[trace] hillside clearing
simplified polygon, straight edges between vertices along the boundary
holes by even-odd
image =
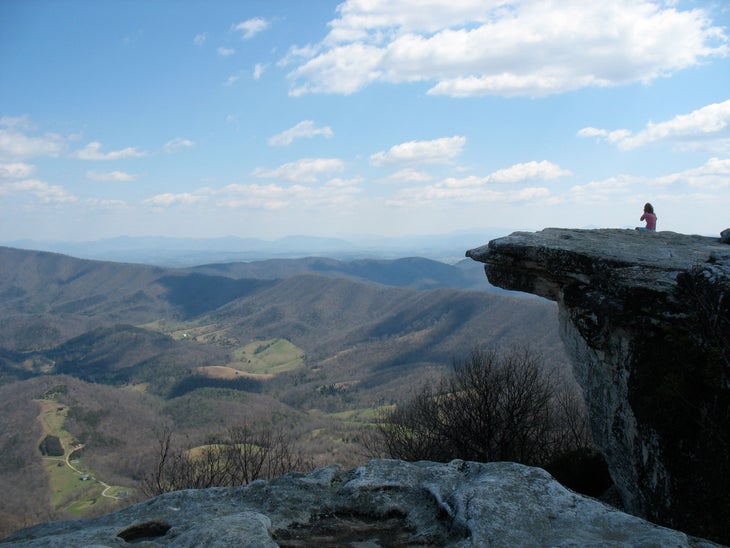
[[[58,437],[64,450],[63,456],[43,456],[44,468],[49,477],[51,504],[54,510],[63,511],[69,518],[81,518],[86,516],[92,511],[97,511],[101,508],[106,512],[117,508],[116,496],[109,494],[110,491],[125,492],[130,488],[115,486],[110,486],[96,480],[91,472],[86,469],[82,457],[83,445],[77,443],[71,434],[63,428],[68,412],[68,406],[62,405],[55,401],[41,399],[37,401],[40,407],[38,421],[42,426],[43,436],[49,435]]]
[[[305,354],[303,350],[285,339],[271,339],[252,342],[233,351],[233,355],[237,359],[236,364],[240,364],[244,371],[249,373],[274,375],[280,373],[294,371],[303,365]]]

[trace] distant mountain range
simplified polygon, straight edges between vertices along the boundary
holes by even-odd
[[[463,258],[466,250],[485,244],[491,239],[509,234],[512,230],[496,228],[433,235],[394,237],[362,236],[343,238],[334,238],[294,235],[272,240],[233,237],[211,238],[133,237],[122,236],[113,238],[79,242],[23,240],[0,242],[0,245],[24,249],[56,252],[82,258],[177,267],[184,267],[216,262],[255,261],[277,258],[299,258],[317,256],[347,260],[358,259],[390,259],[416,256],[451,262]]]

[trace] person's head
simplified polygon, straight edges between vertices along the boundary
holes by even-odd
[[[651,203],[646,203],[644,207],[644,212],[647,213],[654,213],[654,209]]]

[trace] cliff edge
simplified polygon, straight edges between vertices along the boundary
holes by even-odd
[[[608,462],[610,472],[628,511],[657,523],[730,543],[730,436],[727,428],[730,421],[730,247],[720,239],[673,233],[610,229],[586,230],[550,228],[534,233],[517,232],[465,253],[483,264],[490,283],[502,288],[532,293],[558,302],[561,335],[588,407],[593,436]]]

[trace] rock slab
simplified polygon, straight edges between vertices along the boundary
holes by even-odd
[[[42,524],[15,533],[1,544],[23,547],[120,547],[132,544],[140,546],[208,547],[343,546],[363,547],[394,546],[448,547],[580,546],[623,547],[708,547],[717,545],[651,523],[564,488],[545,471],[512,463],[434,462],[408,463],[396,460],[376,459],[349,472],[332,465],[306,474],[289,474],[272,480],[258,481],[243,487],[180,491],[166,494],[110,514],[93,519]]]

